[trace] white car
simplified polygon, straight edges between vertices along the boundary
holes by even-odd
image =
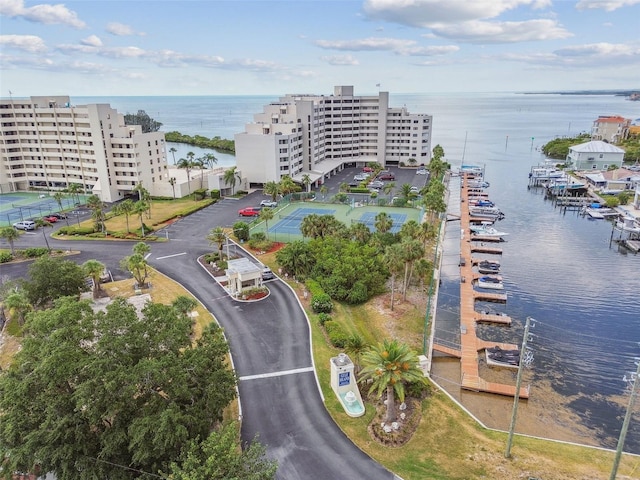
[[[15,229],[22,230],[33,230],[37,227],[34,221],[20,221],[15,223],[14,222],[13,226]]]
[[[364,181],[368,179],[369,177],[369,175],[365,173],[361,173],[354,176],[354,180],[357,181]]]
[[[428,170],[424,169],[418,169],[417,171],[416,169],[416,174],[421,175],[426,175],[428,174]]]
[[[420,188],[416,186],[412,186],[410,189],[411,194],[412,193],[416,193],[416,194],[420,192]]]
[[[268,200],[263,200],[260,202],[260,206],[263,207],[273,208],[277,207],[278,203],[276,201]]]

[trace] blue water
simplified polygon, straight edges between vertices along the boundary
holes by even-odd
[[[539,320],[531,344],[534,349],[532,396],[536,396],[536,381],[547,384],[568,399],[565,406],[579,415],[586,426],[598,432],[603,446],[614,447],[621,425],[627,400],[623,375],[636,368],[634,358],[640,356],[640,255],[628,254],[609,242],[612,231],[611,224],[602,220],[592,221],[570,212],[563,213],[546,200],[539,190],[527,188],[530,167],[544,160],[538,149],[552,138],[590,131],[593,121],[600,115],[619,115],[635,119],[640,117],[640,103],[613,96],[532,95],[506,93],[502,94],[390,95],[391,107],[406,106],[410,112],[433,114],[433,145],[439,144],[444,148],[446,159],[455,166],[464,163],[485,165],[491,199],[507,214],[497,227],[510,233],[501,260],[508,301],[506,305],[490,305],[486,307],[508,313],[515,320],[512,328],[480,327],[482,338],[520,343],[526,316]],[[72,97],[72,103],[109,103],[124,114],[144,110],[154,119],[163,123],[162,130],[232,139],[268,103],[279,99],[269,96],[205,97]],[[458,303],[457,254],[446,255],[447,249],[454,253],[459,239],[459,226],[450,226],[445,248],[443,279],[439,301],[438,319],[455,342]],[[640,427],[636,416],[631,423],[625,450],[640,454]],[[194,147],[180,147],[177,159],[192,151]],[[234,157],[221,155],[219,164],[232,164]]]

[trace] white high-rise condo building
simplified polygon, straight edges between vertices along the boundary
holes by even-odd
[[[69,96],[33,96],[28,99],[1,99],[0,104],[0,184],[2,192],[34,190],[61,191],[73,184],[80,185],[83,192],[98,195],[102,201],[109,202],[120,200],[132,192],[139,183],[153,195],[157,195],[161,183],[165,183],[167,166],[164,133],[159,132],[143,133],[140,125],[125,125],[123,114],[119,113],[108,104],[71,105]]]
[[[246,124],[244,132],[235,135],[235,145],[237,166],[252,187],[261,186],[270,181],[279,182],[283,176],[289,176],[300,184],[306,174],[315,186],[347,166],[363,166],[370,162],[377,162],[383,166],[429,162],[431,153],[432,116],[424,114],[410,114],[405,107],[389,108],[389,92],[380,92],[376,95],[364,96],[354,96],[353,86],[335,86],[333,95],[286,95],[278,101],[265,106],[263,112],[254,115],[254,122]]]

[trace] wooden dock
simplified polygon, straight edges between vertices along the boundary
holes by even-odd
[[[499,345],[505,349],[518,349],[513,345],[501,345],[494,342],[487,342],[478,338],[476,332],[476,325],[478,321],[490,320],[499,323],[510,324],[511,318],[497,315],[487,315],[479,314],[475,309],[475,302],[479,300],[488,301],[506,302],[508,296],[504,293],[490,292],[481,292],[474,290],[473,280],[477,274],[471,268],[479,261],[473,258],[473,252],[494,254],[498,255],[502,254],[502,249],[480,245],[475,245],[469,232],[470,219],[468,198],[470,193],[467,187],[468,178],[463,175],[461,193],[461,230],[460,273],[461,277],[460,288],[460,331],[461,385],[463,389],[515,396],[515,386],[486,381],[479,375],[479,352],[488,347]],[[528,398],[529,394],[528,388],[521,388],[519,394],[521,398]]]

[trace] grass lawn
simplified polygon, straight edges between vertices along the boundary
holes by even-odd
[[[329,344],[310,306],[310,299],[304,299],[304,285],[289,281],[290,286],[295,290],[310,319],[313,340],[312,351],[327,410],[345,433],[367,454],[405,480],[439,479],[444,480],[472,480],[476,479],[509,480],[524,478],[563,480],[591,480],[608,478],[613,462],[614,454],[606,451],[515,435],[510,459],[504,457],[508,434],[482,428],[442,391],[433,385],[433,394],[422,402],[422,418],[418,429],[410,441],[402,447],[386,447],[373,440],[367,429],[375,414],[375,405],[366,401],[366,415],[352,419],[344,411],[330,386],[329,359],[341,352]],[[363,305],[354,306],[335,304],[332,319],[340,322],[349,333],[359,333],[367,342],[374,343],[395,334],[417,351],[422,350],[422,332],[425,307],[415,300],[415,295],[411,300],[419,305],[413,307],[410,301],[397,303],[393,313],[388,308],[390,299],[380,296]],[[640,458],[624,455],[618,470],[618,479],[638,479],[640,470]],[[260,256],[261,261],[277,272],[274,252]]]

